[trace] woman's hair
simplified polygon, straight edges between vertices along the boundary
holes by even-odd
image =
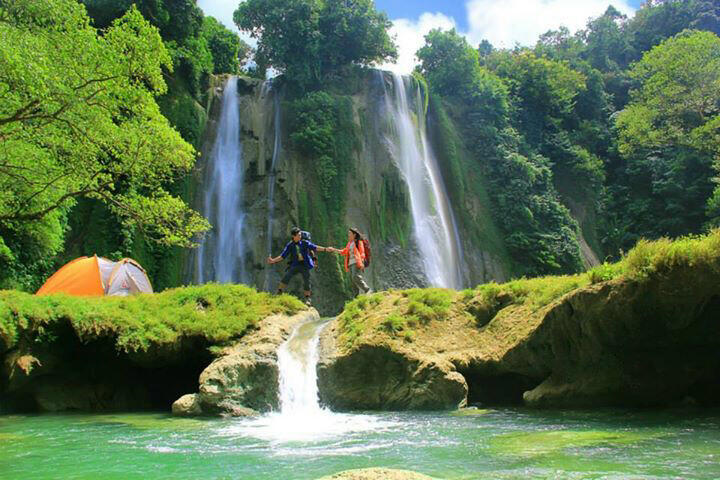
[[[362,235],[357,228],[352,227],[348,229],[350,230],[349,231],[353,232],[355,236],[355,241],[360,241],[363,239]]]

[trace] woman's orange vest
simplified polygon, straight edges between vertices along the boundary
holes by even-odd
[[[354,252],[356,263],[362,269],[364,269],[364,264],[365,254],[364,245],[362,241],[356,243],[356,247],[354,248]],[[345,256],[345,262],[344,260],[345,268],[346,272],[349,271],[349,261],[350,249],[352,248],[353,242],[348,242],[347,246],[339,253]]]

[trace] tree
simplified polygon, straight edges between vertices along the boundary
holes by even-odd
[[[720,38],[709,32],[685,31],[653,48],[631,69],[631,76],[640,87],[631,92],[631,103],[617,118],[620,151],[626,162],[627,185],[626,202],[635,214],[637,234],[651,236],[670,235],[674,236],[698,231],[706,219],[704,208],[712,192],[713,160],[720,158]],[[717,217],[720,212],[711,209],[711,215]],[[715,205],[711,199],[710,208]]]
[[[194,96],[199,97],[208,77],[214,70],[213,57],[208,46],[208,42],[203,34],[204,15],[195,0],[81,0],[97,28],[103,29],[108,27],[114,20],[121,17],[134,5],[138,9],[145,19],[158,28],[171,57],[176,72],[186,79],[190,90]]]
[[[232,32],[214,18],[209,16],[204,18],[203,29],[203,36],[204,36],[213,59],[213,73],[217,74],[226,73],[230,73],[234,74],[238,72],[240,64],[246,57],[250,51],[250,47],[243,41],[239,37],[236,33]]]
[[[262,68],[271,66],[285,73],[288,80],[300,85],[316,85],[327,74],[341,67],[353,64],[364,65],[396,58],[396,49],[387,32],[391,25],[386,15],[375,10],[372,0],[248,0],[240,4],[234,15],[234,20],[240,29],[248,31],[254,37],[259,39],[255,60]]]
[[[208,222],[181,201],[167,192],[164,186],[194,166],[195,153],[160,113],[154,97],[166,91],[162,68],[171,69],[170,57],[156,29],[133,7],[100,35],[93,28],[83,6],[72,0],[14,0],[0,4],[0,202],[0,264],[9,264],[19,254],[18,247],[32,245],[45,254],[55,253],[61,248],[65,225],[64,216],[80,197],[100,199],[123,219],[125,226],[141,228],[149,237],[162,244],[192,246],[195,236],[209,228]],[[40,244],[49,240],[49,247]]]
[[[508,85],[511,99],[516,107],[516,114],[521,131],[530,142],[536,145],[541,143],[545,135],[555,133],[563,119],[571,114],[578,94],[585,89],[585,77],[580,73],[570,68],[566,63],[537,57],[531,51],[523,50],[516,52],[502,51],[488,59],[488,68],[505,80]]]
[[[640,8],[628,26],[633,46],[636,53],[633,59],[639,59],[644,52],[659,44],[664,40],[675,35],[685,29],[689,27],[695,16],[695,2],[683,0],[665,0],[660,2],[649,3]]]

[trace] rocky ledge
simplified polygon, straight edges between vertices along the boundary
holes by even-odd
[[[260,322],[254,331],[246,335],[237,343],[222,350],[221,355],[202,371],[199,378],[199,393],[185,394],[173,403],[172,408],[173,415],[186,416],[213,415],[250,416],[278,408],[278,383],[277,348],[288,338],[295,326],[303,322],[318,319],[319,315],[316,310],[311,309],[292,316],[278,315],[269,317]]]
[[[448,409],[470,404],[524,404],[535,407],[654,406],[681,404],[720,405],[720,250],[720,231],[704,238],[643,243],[620,264],[601,266],[587,274],[516,281],[501,285],[491,284],[463,292],[437,289],[394,291],[359,298],[323,333],[318,371],[321,400],[335,409]]]

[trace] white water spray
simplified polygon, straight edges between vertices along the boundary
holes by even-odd
[[[315,320],[297,326],[287,341],[278,348],[279,390],[280,411],[268,414],[257,419],[245,421],[228,429],[227,433],[231,435],[239,434],[276,442],[313,442],[360,432],[374,431],[378,432],[394,427],[394,423],[369,415],[347,414],[335,413],[320,405],[316,371],[319,354],[319,337],[328,320]]]
[[[460,266],[461,246],[457,229],[437,164],[426,137],[423,103],[419,87],[412,89],[414,95],[412,107],[408,99],[408,82],[413,82],[411,77],[406,78],[393,72],[394,95],[385,91],[386,107],[391,123],[391,131],[386,138],[393,159],[408,187],[415,239],[420,249],[420,255],[428,281],[431,286],[462,289],[463,279]],[[385,89],[384,73],[378,73]]]
[[[216,138],[208,166],[208,185],[205,190],[204,213],[214,228],[198,249],[196,256],[197,283],[212,281],[224,283],[248,282],[242,258],[245,246],[243,227],[246,215],[242,208],[242,196],[244,181],[244,167],[242,145],[240,141],[239,110],[237,87],[237,77],[229,77],[223,93],[220,121]]]

